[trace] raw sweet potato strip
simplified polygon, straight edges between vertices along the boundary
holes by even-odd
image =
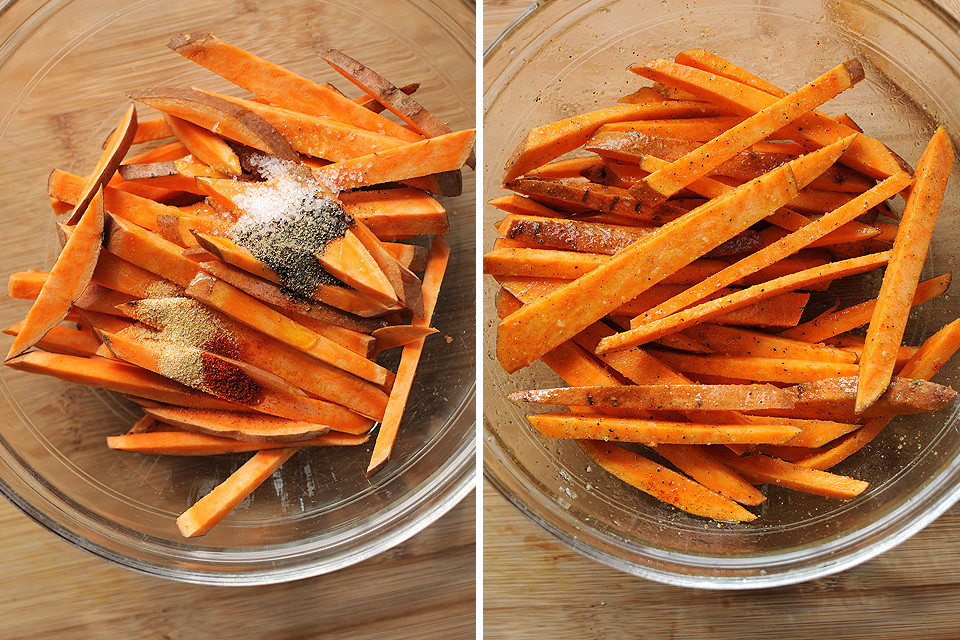
[[[650,353],[671,367],[685,373],[697,375],[712,375],[730,378],[744,378],[761,382],[787,382],[796,383],[826,378],[856,375],[858,365],[850,363],[792,360],[777,358],[764,358],[748,356],[705,355],[678,353],[649,349]]]
[[[242,171],[239,158],[233,150],[221,137],[209,130],[170,114],[165,114],[165,118],[171,131],[190,152],[194,156],[217,171],[232,176],[240,175]]]
[[[289,447],[291,443],[273,442],[247,442],[230,438],[186,431],[172,431],[157,430],[144,433],[131,433],[115,436],[108,436],[106,440],[108,448],[146,454],[193,456],[215,455]],[[368,434],[357,436],[334,431],[330,431],[320,436],[295,442],[297,446],[355,446],[365,443],[369,438]]]
[[[924,342],[919,349],[900,371],[901,377],[919,380],[929,380],[960,348],[960,320],[955,320],[944,327]],[[863,427],[823,451],[817,452],[799,461],[798,465],[813,469],[828,469],[838,464],[861,449],[874,439],[890,421],[892,417],[880,416],[868,420]]]
[[[743,121],[744,117],[734,116],[718,116],[716,117],[694,117],[673,119],[624,121],[601,126],[584,146],[587,150],[597,152],[602,158],[622,160],[628,162],[635,161],[633,150],[633,133],[648,136],[665,137],[688,141],[704,142],[714,138]]]
[[[381,328],[374,331],[372,335],[376,338],[375,349],[377,354],[381,353],[386,350],[406,345],[438,332],[436,328],[411,325],[394,325]]]
[[[223,329],[224,335],[223,341],[230,345],[223,353],[277,375],[314,396],[349,408],[361,414],[378,420],[382,417],[387,401],[387,394],[372,383],[360,379],[338,368],[316,359],[310,355],[209,309]],[[183,300],[138,301],[120,306],[119,311],[156,329],[177,330],[169,324],[177,315],[169,313],[170,305],[182,304]],[[191,340],[191,332],[180,332],[181,339],[196,347],[215,350],[219,339],[212,344]],[[111,330],[97,323],[102,329]]]
[[[412,178],[456,170],[462,167],[474,145],[475,130],[469,129],[411,143],[376,153],[357,157],[314,169],[314,173],[320,182],[335,192],[367,186],[407,180]]]
[[[133,145],[175,137],[166,121],[162,117],[149,120],[138,120],[131,144]],[[110,139],[116,130],[115,128],[101,146],[106,149]]]
[[[330,303],[305,301],[292,298],[277,284],[254,276],[245,271],[218,260],[206,260],[199,263],[203,270],[237,288],[260,301],[285,312],[293,312],[311,317],[321,321],[368,333],[387,324],[384,320],[368,317],[388,313],[388,309],[357,293],[342,287],[329,287],[319,290],[317,297],[328,301]]]
[[[238,409],[240,406],[195,390],[132,364],[96,356],[81,357],[37,351],[32,351],[4,363],[15,370],[52,376],[69,382],[103,388],[122,393],[187,407],[226,409]]]
[[[765,501],[765,496],[713,457],[705,448],[694,445],[674,445],[660,444],[656,450],[686,473],[709,489],[742,504],[755,505]],[[567,342],[543,355],[541,360],[566,382],[573,385],[581,384],[600,385],[620,384],[594,356],[572,342]],[[497,309],[502,318],[520,306],[518,302],[504,297],[504,309]],[[682,509],[686,502],[667,501]],[[651,361],[660,369],[666,369],[651,357]],[[686,380],[681,376],[677,376],[677,380]]]
[[[529,364],[547,351],[568,339],[651,286],[764,217],[795,195],[796,187],[790,167],[786,166],[733,191],[724,197],[711,201],[649,235],[615,256],[604,265],[579,278],[556,292],[525,307],[501,322],[498,331],[498,359],[509,373]]]
[[[203,93],[234,104],[254,113],[276,130],[288,141],[293,149],[304,155],[337,162],[384,151],[410,143],[377,133],[365,129],[325,117],[312,116],[273,105],[267,105],[258,102],[203,90]]]
[[[717,454],[728,465],[756,483],[774,484],[799,491],[832,498],[849,499],[860,495],[868,486],[867,482],[848,477],[803,467],[786,461],[759,454],[738,457],[718,448]]]
[[[690,422],[676,422],[559,412],[530,415],[526,419],[546,438],[567,438],[641,443],[652,447],[662,443],[671,444],[784,444],[801,432],[796,427],[774,424],[698,424]]]
[[[169,406],[145,406],[144,411],[149,415],[160,421],[188,431],[252,442],[282,442],[289,443],[317,437],[329,431],[331,427],[327,425],[289,419],[261,413],[184,408],[171,405]],[[360,435],[367,432],[363,430],[356,429]]]
[[[675,56],[675,61],[680,64],[714,73],[762,91],[778,98],[788,95],[786,91],[712,53],[702,49],[683,51]],[[838,123],[857,133],[863,133],[862,129],[846,114],[842,114],[833,118]],[[886,148],[886,154],[890,156],[892,160],[889,164],[898,163],[904,170],[909,171],[902,159],[895,157],[892,151]],[[874,141],[862,143],[873,147],[879,154],[884,152],[884,144]],[[830,119],[827,115],[815,110],[813,114],[819,118]]]
[[[361,222],[355,220],[349,229],[374,261],[380,273],[384,276],[391,287],[397,300],[419,317],[423,314],[422,282],[413,272],[402,265],[399,261],[369,229]],[[354,263],[355,269],[361,265]]]
[[[892,375],[896,357],[896,349],[901,342],[916,289],[953,164],[954,150],[946,130],[941,126],[934,134],[917,164],[916,179],[907,199],[889,265],[885,272],[881,289],[868,329],[863,353],[861,357],[856,411],[863,411],[883,393]]]
[[[858,415],[862,417],[885,416],[936,412],[953,401],[957,394],[952,388],[926,381],[896,377],[892,378],[891,383],[875,403],[860,414],[854,413],[854,402],[856,391],[856,377],[839,377],[806,382],[783,389],[784,393],[792,396],[794,400],[794,415],[801,417],[805,415],[815,415],[834,420],[856,420]]]
[[[661,104],[618,105],[583,114],[531,129],[508,162],[503,180],[507,182],[527,173],[581,146],[605,123],[631,120],[647,120],[667,118],[685,118],[700,115],[708,115],[715,110],[712,106],[702,104],[665,103]]]
[[[196,262],[182,256],[182,248],[122,218],[108,214],[106,218],[104,245],[105,249],[116,256],[167,279],[184,288],[200,271]]]
[[[104,151],[93,170],[85,181],[75,204],[74,211],[66,224],[71,226],[77,225],[81,217],[99,191],[114,175],[122,160],[129,149],[137,127],[137,119],[135,106],[131,104],[123,115],[120,123],[108,139],[104,147]]]
[[[318,84],[224,41],[209,33],[185,33],[174,37],[168,45],[172,50],[257,95],[281,106],[315,116],[322,116],[353,124],[368,130],[411,142],[420,138],[417,134],[348,99],[330,85]]]
[[[780,333],[779,336],[815,343],[824,341],[844,333],[869,324],[878,300],[874,298],[837,311],[829,312]],[[911,306],[917,306],[944,293],[949,288],[953,275],[949,272],[919,283],[911,301]]]
[[[875,269],[886,264],[890,257],[890,251],[831,263],[777,278],[689,308],[660,319],[645,323],[604,341],[599,348],[601,352],[637,346],[692,325],[709,321],[721,313],[762,300],[783,292],[797,289],[808,283],[832,280]]]
[[[525,173],[526,177],[537,177],[545,179],[568,178],[580,177],[585,172],[603,164],[603,161],[595,157],[587,156],[558,160],[541,166]]]
[[[104,232],[104,213],[101,187],[75,226],[42,287],[7,355],[6,360],[22,354],[35,344],[51,329],[63,320],[89,283],[98,259]]]
[[[390,372],[377,364],[306,328],[233,286],[205,273],[199,273],[186,289],[186,294],[222,312],[226,315],[258,331],[304,352],[320,360],[380,386],[391,385],[393,376]]]
[[[435,198],[419,190],[410,188],[377,190],[363,190],[344,192],[338,196],[346,213],[362,222],[383,241],[406,236],[443,234],[449,232],[449,225],[445,209]]]
[[[511,400],[552,405],[575,406],[598,406],[628,409],[663,410],[739,410],[790,409],[794,404],[791,394],[771,385],[659,385],[601,386],[568,387],[555,389],[543,389],[515,392],[507,397]]]
[[[376,72],[341,51],[334,49],[329,49],[319,54],[331,67],[363,91],[376,99],[390,111],[406,123],[415,131],[428,138],[451,133],[450,127],[428,111],[414,99],[409,96]],[[466,163],[473,168],[476,162],[471,152],[471,158]]]
[[[586,440],[582,440],[577,443],[596,464],[622,480],[662,501],[694,514],[722,521],[752,521],[757,517],[733,501],[665,467],[615,444]]]
[[[366,95],[362,95],[353,99],[354,102],[376,113],[382,113],[385,107],[372,96]],[[399,90],[409,96],[414,94],[420,87],[420,82],[415,83],[409,83],[400,87]]]
[[[724,313],[713,318],[713,322],[725,324],[770,327],[793,327],[801,316],[809,295],[795,292],[785,292],[761,302]],[[505,276],[496,278],[503,287],[527,304],[531,303],[566,285],[570,280],[561,280]],[[645,291],[632,300],[612,311],[610,315],[631,317],[648,310],[659,303],[684,289],[684,285],[658,284]],[[731,289],[718,291],[718,296],[736,291]]]
[[[791,94],[783,97],[764,108],[734,127],[668,165],[644,178],[630,189],[633,195],[648,203],[660,202],[673,195],[698,178],[708,175],[719,165],[762,140],[782,127],[854,85],[864,78],[863,66],[854,59],[838,66]]]
[[[872,189],[858,196],[845,205],[819,218],[808,225],[753,253],[720,272],[638,318],[633,326],[664,317],[690,306],[707,296],[741,279],[794,253],[819,238],[853,220],[869,208],[906,188],[911,182],[910,175],[901,172],[885,180]]]
[[[100,345],[100,341],[93,332],[86,330],[79,330],[59,325],[51,328],[35,345],[46,351],[82,357],[86,357],[95,353]],[[15,336],[21,331],[24,321],[21,321],[2,331],[5,334]]]
[[[664,60],[655,60],[642,65],[633,65],[630,70],[649,79],[683,89],[735,112],[748,116],[759,111],[776,102],[777,98],[763,91],[718,75]],[[877,141],[862,134],[857,134],[856,139],[843,155],[841,162],[878,179],[885,179],[898,171],[910,171],[887,147]],[[829,118],[812,113],[801,117],[782,129],[789,138],[812,142],[820,146],[832,143],[857,132]]]
[[[376,440],[366,474],[369,478],[379,471],[388,461],[396,438],[425,342],[425,338],[421,338],[403,346],[401,357],[384,416],[379,427]],[[421,327],[430,327],[449,258],[450,248],[442,236],[434,236],[423,279],[423,315],[412,320],[411,324]]]
[[[189,386],[256,411],[280,417],[337,427],[341,431],[354,430],[365,432],[372,426],[373,421],[337,404],[309,397],[301,391],[297,392],[280,378],[261,369],[185,344],[176,344],[177,355],[171,354],[172,349],[165,349],[138,338],[127,332],[112,334],[100,331],[99,335],[109,350],[123,360],[162,375],[182,377],[181,383],[190,382]],[[196,358],[202,363],[204,375],[197,379],[168,360],[175,357],[179,360]],[[263,384],[268,380],[271,387]]]
[[[622,188],[607,186],[578,179],[562,179],[548,180],[537,178],[519,178],[508,182],[504,186],[509,189],[523,194],[539,202],[573,213],[582,213],[593,211],[615,214],[635,219],[644,224],[659,223],[677,218],[687,211],[671,202],[647,206],[628,191]]]
[[[189,538],[204,535],[242,501],[298,451],[299,447],[260,450],[229,477],[177,518],[177,524],[182,536]]]
[[[394,283],[385,273],[380,264],[357,235],[353,228],[347,228],[343,236],[330,241],[316,256],[323,268],[338,279],[363,294],[384,305],[391,306],[398,303],[398,297]],[[413,296],[412,292],[402,289],[404,293]],[[401,287],[405,284],[400,282]]]
[[[283,160],[297,162],[299,157],[290,144],[276,129],[259,115],[236,103],[208,93],[181,87],[161,87],[128,92],[128,97],[170,115],[181,118],[224,137],[273,155]]]
[[[782,334],[773,334],[744,328],[705,323],[685,329],[680,333],[695,340],[710,351],[718,354],[739,355],[752,355],[762,357],[776,357],[792,359],[846,362],[856,362],[857,358],[853,352],[831,346],[782,337]]]

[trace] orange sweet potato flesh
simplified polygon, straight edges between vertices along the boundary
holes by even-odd
[[[582,440],[577,443],[594,462],[623,481],[662,501],[694,514],[722,521],[750,522],[757,517],[736,503],[665,467],[614,444],[587,440]]]
[[[398,302],[397,294],[391,281],[384,272],[377,261],[352,229],[348,228],[342,237],[331,240],[316,257],[325,270],[346,284],[377,301],[387,306]]]
[[[916,178],[906,203],[888,267],[885,272],[878,300],[868,329],[861,361],[856,406],[858,412],[865,410],[883,393],[891,378],[895,364],[897,348],[901,342],[926,255],[954,161],[954,149],[946,130],[941,126],[934,134],[918,162],[915,174]]]
[[[149,432],[134,432],[116,436],[107,436],[107,446],[112,449],[147,454],[190,456],[202,456],[254,451],[265,449],[290,447],[289,443],[271,442],[252,442],[200,433],[180,431],[153,430]],[[318,437],[297,441],[297,446],[355,446],[363,444],[369,439],[368,435],[357,436],[334,431],[330,431]]]
[[[419,317],[423,315],[423,303],[422,284],[419,278],[411,271],[402,265],[397,259],[371,231],[361,221],[355,221],[350,230],[371,256],[390,285],[397,299]]]
[[[49,330],[57,325],[66,317],[75,301],[80,297],[89,283],[95,268],[100,251],[104,229],[104,214],[101,188],[96,197],[80,218],[69,237],[29,312],[7,355],[7,360],[22,354],[39,341]]]
[[[437,235],[449,232],[449,224],[445,210],[439,202],[431,196],[416,189],[401,188],[396,189],[352,191],[341,193],[339,198],[347,214],[361,221],[382,240],[419,235]]]
[[[131,104],[126,111],[119,124],[106,142],[104,150],[95,167],[85,182],[75,205],[74,211],[67,224],[76,225],[98,192],[113,176],[130,147],[137,127],[136,107]]]
[[[366,186],[402,181],[423,176],[460,169],[468,158],[475,142],[475,130],[469,129],[411,143],[373,154],[362,156],[314,169],[315,176],[334,192]]]
[[[230,146],[224,142],[221,137],[209,130],[172,115],[166,113],[165,118],[170,129],[189,151],[192,155],[216,170],[224,174],[236,176],[242,173],[239,158]]]
[[[220,135],[289,161],[298,162],[299,157],[290,144],[277,130],[255,113],[235,103],[197,90],[177,87],[135,90],[127,94],[130,98],[154,108],[164,113],[178,117],[211,131],[216,130]]]
[[[608,262],[554,293],[526,306],[500,323],[497,341],[498,358],[506,371],[513,372],[529,364],[547,351],[568,339],[667,276],[763,218],[795,195],[797,186],[788,165],[732,192],[728,196],[712,201],[654,232],[615,256]]]
[[[293,442],[317,437],[329,431],[330,426],[259,413],[188,408],[173,406],[148,406],[143,409],[147,414],[162,422],[190,431],[251,442]]]
[[[295,453],[299,447],[260,450],[227,479],[202,498],[177,519],[177,525],[182,535],[188,538],[204,535]]]
[[[219,409],[240,409],[237,405],[197,391],[135,365],[96,356],[90,357],[80,357],[36,351],[32,351],[6,362],[7,366],[19,371],[48,375],[69,382],[108,389],[117,392],[187,407]]]
[[[303,113],[331,118],[343,122],[352,123],[365,129],[410,142],[420,139],[417,134],[350,100],[328,85],[316,83],[207,33],[184,33],[172,38],[168,46],[177,53],[207,68],[239,86],[275,104]]]
[[[366,473],[368,478],[378,472],[388,461],[397,435],[425,342],[425,336],[404,346],[384,417],[379,428],[376,441]],[[411,323],[416,326],[425,327],[430,326],[449,258],[450,248],[442,236],[434,236],[423,280],[423,297],[424,311],[422,317],[415,317]]]

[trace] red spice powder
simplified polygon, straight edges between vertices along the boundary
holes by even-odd
[[[231,363],[212,356],[208,353],[201,353],[201,361],[205,385],[215,394],[243,405],[255,405],[261,401],[264,391],[263,387],[254,380],[239,367]]]

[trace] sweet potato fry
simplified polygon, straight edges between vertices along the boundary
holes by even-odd
[[[104,146],[104,151],[93,170],[84,183],[70,218],[66,224],[72,226],[77,224],[97,193],[113,176],[130,147],[137,127],[136,107],[131,104],[124,114],[119,125],[115,129]]]
[[[793,360],[778,358],[765,358],[749,356],[728,356],[685,354],[649,349],[650,353],[671,367],[688,374],[714,375],[730,378],[744,378],[765,382],[782,382],[795,383],[828,378],[856,375],[858,365],[849,363]]]
[[[147,454],[190,456],[215,455],[289,447],[291,443],[277,442],[250,442],[206,434],[183,431],[152,431],[148,433],[131,433],[107,437],[107,446],[112,449]],[[368,435],[357,436],[334,431],[330,431],[320,436],[295,442],[298,447],[309,446],[356,446],[364,443],[369,439]]]
[[[290,447],[259,451],[227,479],[212,490],[177,518],[177,525],[182,535],[188,538],[204,535],[294,454],[298,451],[298,447]]]
[[[846,332],[864,326],[869,323],[877,303],[877,298],[872,299],[837,311],[826,313],[800,325],[786,330],[778,335],[782,337],[797,339],[813,343],[822,342]],[[952,273],[947,273],[922,282],[918,284],[911,302],[911,306],[917,306],[944,293],[949,287],[952,280]]]
[[[855,218],[869,208],[904,189],[911,183],[911,177],[905,173],[899,173],[852,200],[847,204],[825,215],[799,230],[751,254],[724,270],[637,319],[637,326],[644,322],[661,318],[690,306],[708,295],[784,258]]]
[[[710,174],[717,166],[760,141],[777,130],[854,85],[865,77],[862,66],[857,60],[851,60],[827,72],[795,92],[778,100],[749,117],[739,124],[677,160],[647,176],[631,188],[631,193],[650,205],[659,202],[673,195],[698,178]]]
[[[218,74],[237,85],[275,104],[311,115],[327,117],[354,124],[365,129],[407,141],[414,141],[419,138],[417,134],[346,98],[331,86],[316,83],[207,33],[189,33],[175,36],[168,45],[172,50]]]
[[[577,443],[595,463],[620,479],[664,502],[694,514],[722,521],[750,522],[757,517],[736,503],[665,467],[615,444],[584,440]]]
[[[714,74],[664,60],[657,60],[641,65],[634,65],[630,70],[646,78],[680,88],[727,108],[734,112],[748,116],[776,102],[777,98],[760,90]],[[843,156],[844,163],[877,179],[883,179],[903,170],[909,171],[890,150],[877,141],[857,133],[857,138]],[[787,138],[813,142],[822,146],[847,137],[856,132],[828,118],[813,113],[805,115],[783,128]]]
[[[240,175],[242,171],[238,157],[231,147],[224,142],[222,138],[209,130],[177,117],[167,114],[165,118],[171,131],[190,152],[194,156],[217,171],[232,176]]]
[[[567,438],[640,443],[652,446],[663,443],[670,444],[783,444],[798,434],[800,429],[783,425],[741,424],[729,425],[701,424],[686,422],[673,422],[591,415],[584,415],[562,412],[530,415],[526,419],[546,438]]]
[[[104,214],[101,188],[80,217],[42,287],[7,355],[6,360],[22,354],[35,344],[51,329],[62,321],[89,283],[97,262],[104,231]]]
[[[661,228],[615,256],[608,262],[558,291],[527,306],[501,322],[498,332],[498,357],[507,371],[516,371],[664,278],[757,221],[795,195],[795,182],[788,166],[736,190],[726,197],[708,203],[676,221]],[[678,247],[680,237],[693,240]]]
[[[682,331],[683,335],[688,336],[713,353],[732,355],[751,355],[761,357],[777,357],[790,359],[834,361],[851,363],[857,360],[856,354],[841,348],[782,337],[782,334],[772,334],[740,327],[725,326],[707,323],[694,326]]]
[[[407,144],[376,153],[357,157],[314,169],[314,174],[320,182],[335,192],[367,186],[401,181],[448,171],[455,171],[463,166],[474,144],[475,132],[471,129],[456,132]],[[445,195],[460,195],[454,193]]]
[[[97,356],[81,357],[36,351],[32,351],[6,362],[7,366],[16,370],[47,375],[69,382],[103,388],[122,393],[186,407],[237,410],[240,406],[193,389],[132,364],[108,359]]]
[[[900,344],[934,227],[945,192],[947,181],[953,166],[954,150],[946,130],[941,126],[934,134],[917,165],[915,182],[906,203],[897,237],[868,330],[863,354],[861,358],[856,410],[861,412],[871,405],[883,392],[892,377],[896,354],[896,347]]]
[[[532,129],[518,146],[507,165],[504,177],[506,183],[561,156],[582,146],[603,124],[628,120],[640,120],[660,118],[683,118],[711,113],[715,110],[708,105],[672,104],[663,103],[651,105],[619,105],[576,116]]]
[[[401,359],[384,416],[379,427],[376,440],[366,474],[369,479],[380,470],[389,459],[411,388],[414,376],[424,347],[425,339],[421,338],[404,346],[401,355]],[[423,315],[413,319],[412,325],[424,327],[430,326],[449,258],[450,248],[442,236],[437,236],[433,239],[423,280]]]
[[[597,386],[571,387],[555,389],[544,389],[516,392],[507,397],[511,400],[551,405],[611,407],[625,409],[666,410],[746,410],[791,409],[794,404],[791,394],[771,385],[665,385]]]
[[[396,189],[351,191],[340,193],[339,198],[346,213],[363,223],[382,240],[389,240],[400,237],[419,235],[435,235],[447,233],[450,229],[445,209],[438,201],[429,195],[418,190],[409,188]]]

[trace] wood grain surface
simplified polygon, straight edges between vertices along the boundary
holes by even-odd
[[[328,575],[283,584],[235,588],[183,584],[136,573],[81,551],[40,527],[2,499],[0,505],[0,639],[34,638],[47,640],[150,639],[174,640],[233,639],[304,640],[318,638],[349,638],[361,640],[387,640],[423,638],[473,638],[475,634],[475,491],[431,526],[398,547],[352,567]]]
[[[489,640],[523,638],[582,639],[616,638],[706,640],[733,638],[859,639],[874,638],[923,638],[928,640],[960,638],[960,507],[955,507],[906,543],[852,570],[815,581],[778,589],[735,592],[694,590],[671,587],[624,574],[581,556],[529,521],[485,481],[483,492],[483,637]],[[484,2],[484,47],[531,3],[527,0],[489,0]],[[941,2],[958,16],[960,7],[954,0]]]

